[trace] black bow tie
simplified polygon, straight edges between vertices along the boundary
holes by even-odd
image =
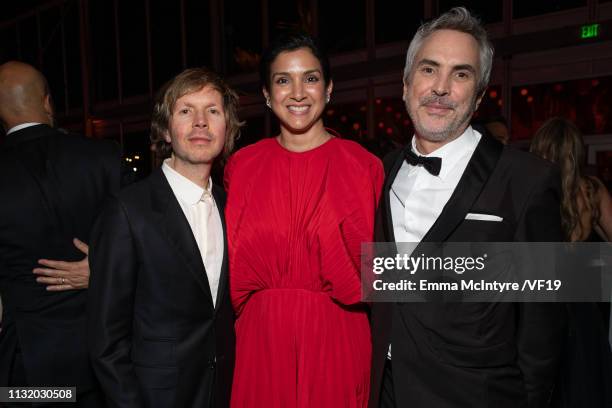
[[[407,163],[414,166],[421,165],[431,174],[435,176],[438,176],[440,172],[442,159],[439,157],[430,157],[420,156],[416,154],[410,149],[408,149],[405,155],[405,159]]]

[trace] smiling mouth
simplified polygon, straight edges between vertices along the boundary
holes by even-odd
[[[453,110],[453,108],[445,105],[433,104],[427,104],[423,105],[426,109],[428,113],[437,114],[445,114]]]
[[[213,136],[208,130],[204,129],[193,129],[188,135],[188,141],[202,142],[204,141],[209,142],[213,140]]]
[[[288,106],[287,105],[287,109],[291,112],[294,113],[298,113],[298,114],[306,112],[310,109],[310,105],[303,105],[299,106],[292,105]]]

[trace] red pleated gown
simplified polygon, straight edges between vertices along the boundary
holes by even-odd
[[[374,214],[383,179],[381,162],[356,143],[335,137],[317,148],[301,153],[287,151],[273,138],[267,138],[236,153],[226,166],[225,181],[228,194],[226,213],[230,267],[230,290],[232,303],[236,313],[236,361],[231,403],[232,408],[253,407],[278,408],[305,407],[366,407],[369,393],[371,347],[369,327],[365,306],[360,303],[360,243],[373,241]]]

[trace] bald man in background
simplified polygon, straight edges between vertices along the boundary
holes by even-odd
[[[102,407],[86,348],[86,291],[88,275],[79,277],[58,269],[43,275],[33,274],[41,259],[65,260],[70,265],[86,264],[83,253],[87,247],[75,238],[88,242],[91,228],[100,208],[107,198],[118,191],[120,180],[120,155],[118,146],[111,142],[87,139],[53,129],[54,113],[47,83],[43,75],[31,66],[20,62],[8,62],[0,66],[0,122],[7,133],[0,149],[0,288],[4,311],[0,336],[0,386],[77,386],[77,402],[74,407]]]

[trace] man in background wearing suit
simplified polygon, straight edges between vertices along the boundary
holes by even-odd
[[[557,171],[549,164],[528,154],[504,146],[494,138],[476,131],[468,124],[486,89],[492,65],[493,51],[483,26],[463,8],[454,8],[418,30],[408,49],[404,78],[403,98],[415,128],[415,134],[409,146],[392,153],[385,159],[386,179],[377,218],[377,242],[459,242],[562,241],[559,206],[560,182]],[[548,405],[562,340],[563,314],[559,304],[527,303],[375,303],[372,312],[373,359],[370,407],[495,407],[499,408],[544,407]]]
[[[171,156],[146,179],[127,188],[105,209],[97,222],[90,251],[90,354],[109,407],[228,407],[234,362],[233,313],[229,297],[227,249],[223,211],[225,198],[222,188],[212,184],[210,173],[213,163],[221,153],[229,154],[240,125],[237,116],[238,97],[217,74],[204,68],[187,69],[170,81],[160,92],[153,111],[152,136],[157,152],[172,151]]]
[[[29,65],[18,62],[8,62],[0,66],[0,119],[7,133],[0,155],[0,291],[4,308],[0,341],[0,386],[77,386],[77,406],[88,407],[103,406],[89,361],[86,345],[86,290],[78,290],[86,286],[86,281],[68,271],[62,274],[44,278],[49,287],[40,284],[32,272],[42,258],[67,260],[76,265],[80,263],[86,245],[75,238],[87,241],[94,221],[105,199],[118,191],[120,180],[120,156],[118,147],[110,142],[93,140],[66,134],[53,128],[53,109],[47,83],[42,74]]]

